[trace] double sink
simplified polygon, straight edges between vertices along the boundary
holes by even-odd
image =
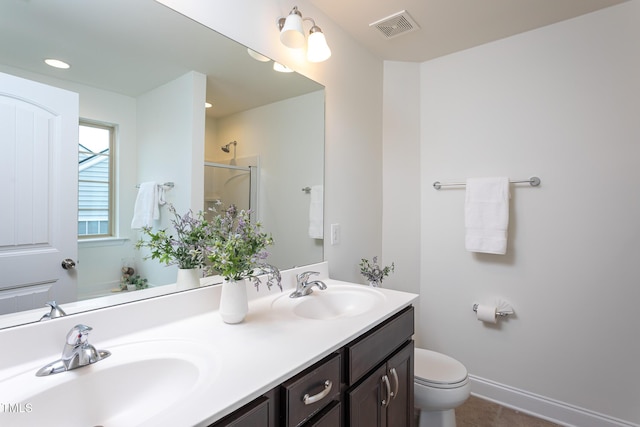
[[[189,337],[185,339],[158,339],[94,344],[111,352],[110,357],[84,367],[44,377],[36,377],[37,366],[22,367],[5,371],[0,378],[0,402],[4,405],[0,414],[0,424],[16,426],[48,425],[87,426],[137,425],[162,416],[164,412],[180,410],[180,405],[201,394],[216,381],[224,365],[216,348]],[[327,281],[328,287],[300,298],[290,298],[287,291],[263,297],[261,305],[284,322],[324,321],[328,322],[362,315],[382,305],[385,299],[384,293],[374,288],[332,281]]]

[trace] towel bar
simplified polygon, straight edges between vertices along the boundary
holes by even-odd
[[[539,186],[541,182],[540,178],[534,176],[527,180],[510,180],[509,183],[528,183],[532,186]],[[441,189],[441,187],[450,186],[464,186],[467,184],[462,182],[454,183],[442,183],[436,180],[433,184],[433,188],[437,190]]]
[[[167,189],[170,189],[174,187],[174,182],[166,182],[161,185]],[[140,184],[136,185],[136,188],[140,188]]]

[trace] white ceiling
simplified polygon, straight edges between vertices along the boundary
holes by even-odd
[[[306,0],[326,14],[363,46],[380,58],[386,60],[421,62],[575,17],[627,1],[623,0]],[[421,28],[417,31],[409,32],[387,40],[378,29],[368,27],[370,23],[380,20],[405,9]],[[305,16],[304,0],[299,2],[299,8]],[[326,37],[331,46],[331,34],[327,31]],[[316,24],[322,28],[322,22],[318,19]]]
[[[272,70],[273,62],[258,62],[249,56],[245,47],[152,0],[0,0],[0,70],[10,67],[6,72],[19,74],[36,81],[36,77],[16,73],[15,69],[52,77],[135,97],[193,70],[207,75],[207,100],[215,105],[206,111],[208,116],[219,117],[322,89],[320,85],[297,73],[279,73]],[[67,70],[54,69],[44,65],[43,58],[56,58],[71,63],[71,68]]]
[[[219,117],[318,89],[319,85],[295,73],[284,75],[271,71],[271,63],[260,63],[249,58],[244,48],[151,0],[11,0],[0,0],[0,39],[12,42],[0,43],[0,70],[3,65],[74,81],[134,97],[192,69],[207,75],[207,98],[214,101],[216,108],[208,110],[208,115]],[[427,60],[620,3],[625,0],[285,0],[299,6],[303,14],[310,3],[325,13],[363,46],[382,59],[423,62]],[[407,10],[421,29],[387,40],[376,30],[369,27],[371,23],[403,10]],[[54,70],[43,65],[42,58],[51,56],[69,60],[73,65],[69,71]],[[328,42],[332,44],[331,33],[325,29]],[[319,26],[323,26],[321,19],[315,17]]]

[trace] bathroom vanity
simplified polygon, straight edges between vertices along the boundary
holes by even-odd
[[[327,357],[211,426],[248,427],[258,425],[268,427],[324,426],[329,427],[347,426],[370,427],[382,426],[395,427],[409,427],[413,425],[413,349],[414,307],[407,307],[392,317],[363,334]]]
[[[211,286],[41,322],[0,330],[0,342],[16,351],[0,353],[0,425],[23,426],[40,425],[53,418],[66,426],[124,425],[153,426],[331,426],[411,426],[413,422],[413,304],[418,295],[330,280],[326,263],[283,272],[283,291],[261,287],[259,293],[248,283],[249,314],[243,323],[235,325],[224,324],[217,312],[220,294],[220,286]],[[108,358],[82,368],[45,377],[35,377],[36,370],[59,358],[67,331],[79,323],[93,327],[89,340],[97,349],[112,352]],[[318,271],[327,288],[300,298],[288,298],[295,285],[295,275],[306,270]]]

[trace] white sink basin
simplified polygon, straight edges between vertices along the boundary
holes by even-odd
[[[174,340],[159,340],[121,345],[104,348],[98,344],[97,348],[111,351],[111,356],[91,365],[45,377],[35,377],[36,368],[19,374],[0,382],[0,402],[14,404],[12,410],[0,413],[0,425],[23,426],[46,425],[83,426],[134,426],[173,408],[183,399],[188,399],[202,390],[217,374],[219,367],[212,352],[190,341]]]
[[[299,317],[320,320],[329,320],[357,316],[368,312],[378,306],[384,301],[385,297],[381,292],[369,287],[354,285],[334,285],[329,284],[325,290],[314,288],[312,294],[296,298],[289,298],[289,292],[276,298],[272,304],[272,309],[290,312]]]

